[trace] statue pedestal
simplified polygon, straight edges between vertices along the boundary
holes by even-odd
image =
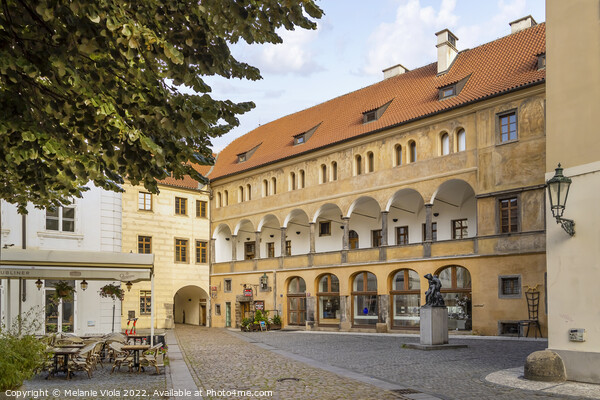
[[[420,310],[420,345],[442,345],[448,343],[448,312],[446,306],[439,307],[423,306]]]
[[[448,344],[448,312],[446,306],[423,306],[420,310],[420,344],[412,343],[405,343],[402,347],[411,349],[424,350],[434,350],[455,349],[466,348],[468,345],[458,344]]]

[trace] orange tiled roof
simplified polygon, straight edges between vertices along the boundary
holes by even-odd
[[[212,180],[237,173],[347,140],[402,124],[520,88],[544,82],[546,70],[537,70],[537,55],[545,52],[545,22],[535,26],[471,49],[460,52],[446,74],[437,77],[437,63],[433,63],[336,98],[263,125],[232,142],[220,153],[215,165],[208,177]],[[438,100],[439,88],[454,83],[471,75],[461,92],[456,97]],[[379,120],[363,124],[363,113],[377,108],[389,102],[393,100]],[[314,127],[321,124],[306,143],[294,146],[293,137]],[[263,143],[246,162],[237,163],[237,155],[250,150],[262,142]]]
[[[165,185],[189,189],[199,189],[198,182],[189,175],[185,175],[182,179],[177,179],[170,177],[168,177],[162,180],[158,180],[157,183]],[[207,176],[207,175],[213,166],[193,164],[191,164],[194,169],[203,176]]]

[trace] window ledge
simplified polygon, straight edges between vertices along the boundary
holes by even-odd
[[[81,241],[84,239],[84,235],[70,232],[50,231],[38,231],[37,236],[43,238],[68,239]]]
[[[503,142],[501,141],[495,145],[500,146],[505,145],[518,142],[519,141],[518,137],[517,139],[509,140]]]

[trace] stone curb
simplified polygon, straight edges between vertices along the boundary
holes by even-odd
[[[171,400],[180,400],[194,398],[203,398],[199,396],[194,396],[194,393],[199,390],[189,370],[188,365],[180,348],[178,338],[173,330],[168,330],[165,336],[168,348],[169,360],[169,370],[167,378],[167,389],[172,389],[174,394],[174,395],[168,398]],[[192,395],[185,395],[186,392]]]

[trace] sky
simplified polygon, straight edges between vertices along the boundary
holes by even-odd
[[[259,68],[263,79],[255,81],[209,77],[205,80],[212,88],[212,97],[219,100],[229,99],[236,102],[252,101],[257,105],[252,111],[240,116],[240,126],[223,136],[212,140],[214,153],[218,153],[235,139],[266,123],[383,80],[383,69],[399,64],[411,70],[435,62],[437,55],[435,32],[448,28],[458,37],[457,48],[462,51],[510,34],[509,22],[531,14],[537,23],[545,22],[545,0],[315,0],[325,14],[317,23],[317,30],[297,29],[293,31],[280,30],[283,44],[248,45],[242,42],[232,46],[232,54],[239,60]]]

